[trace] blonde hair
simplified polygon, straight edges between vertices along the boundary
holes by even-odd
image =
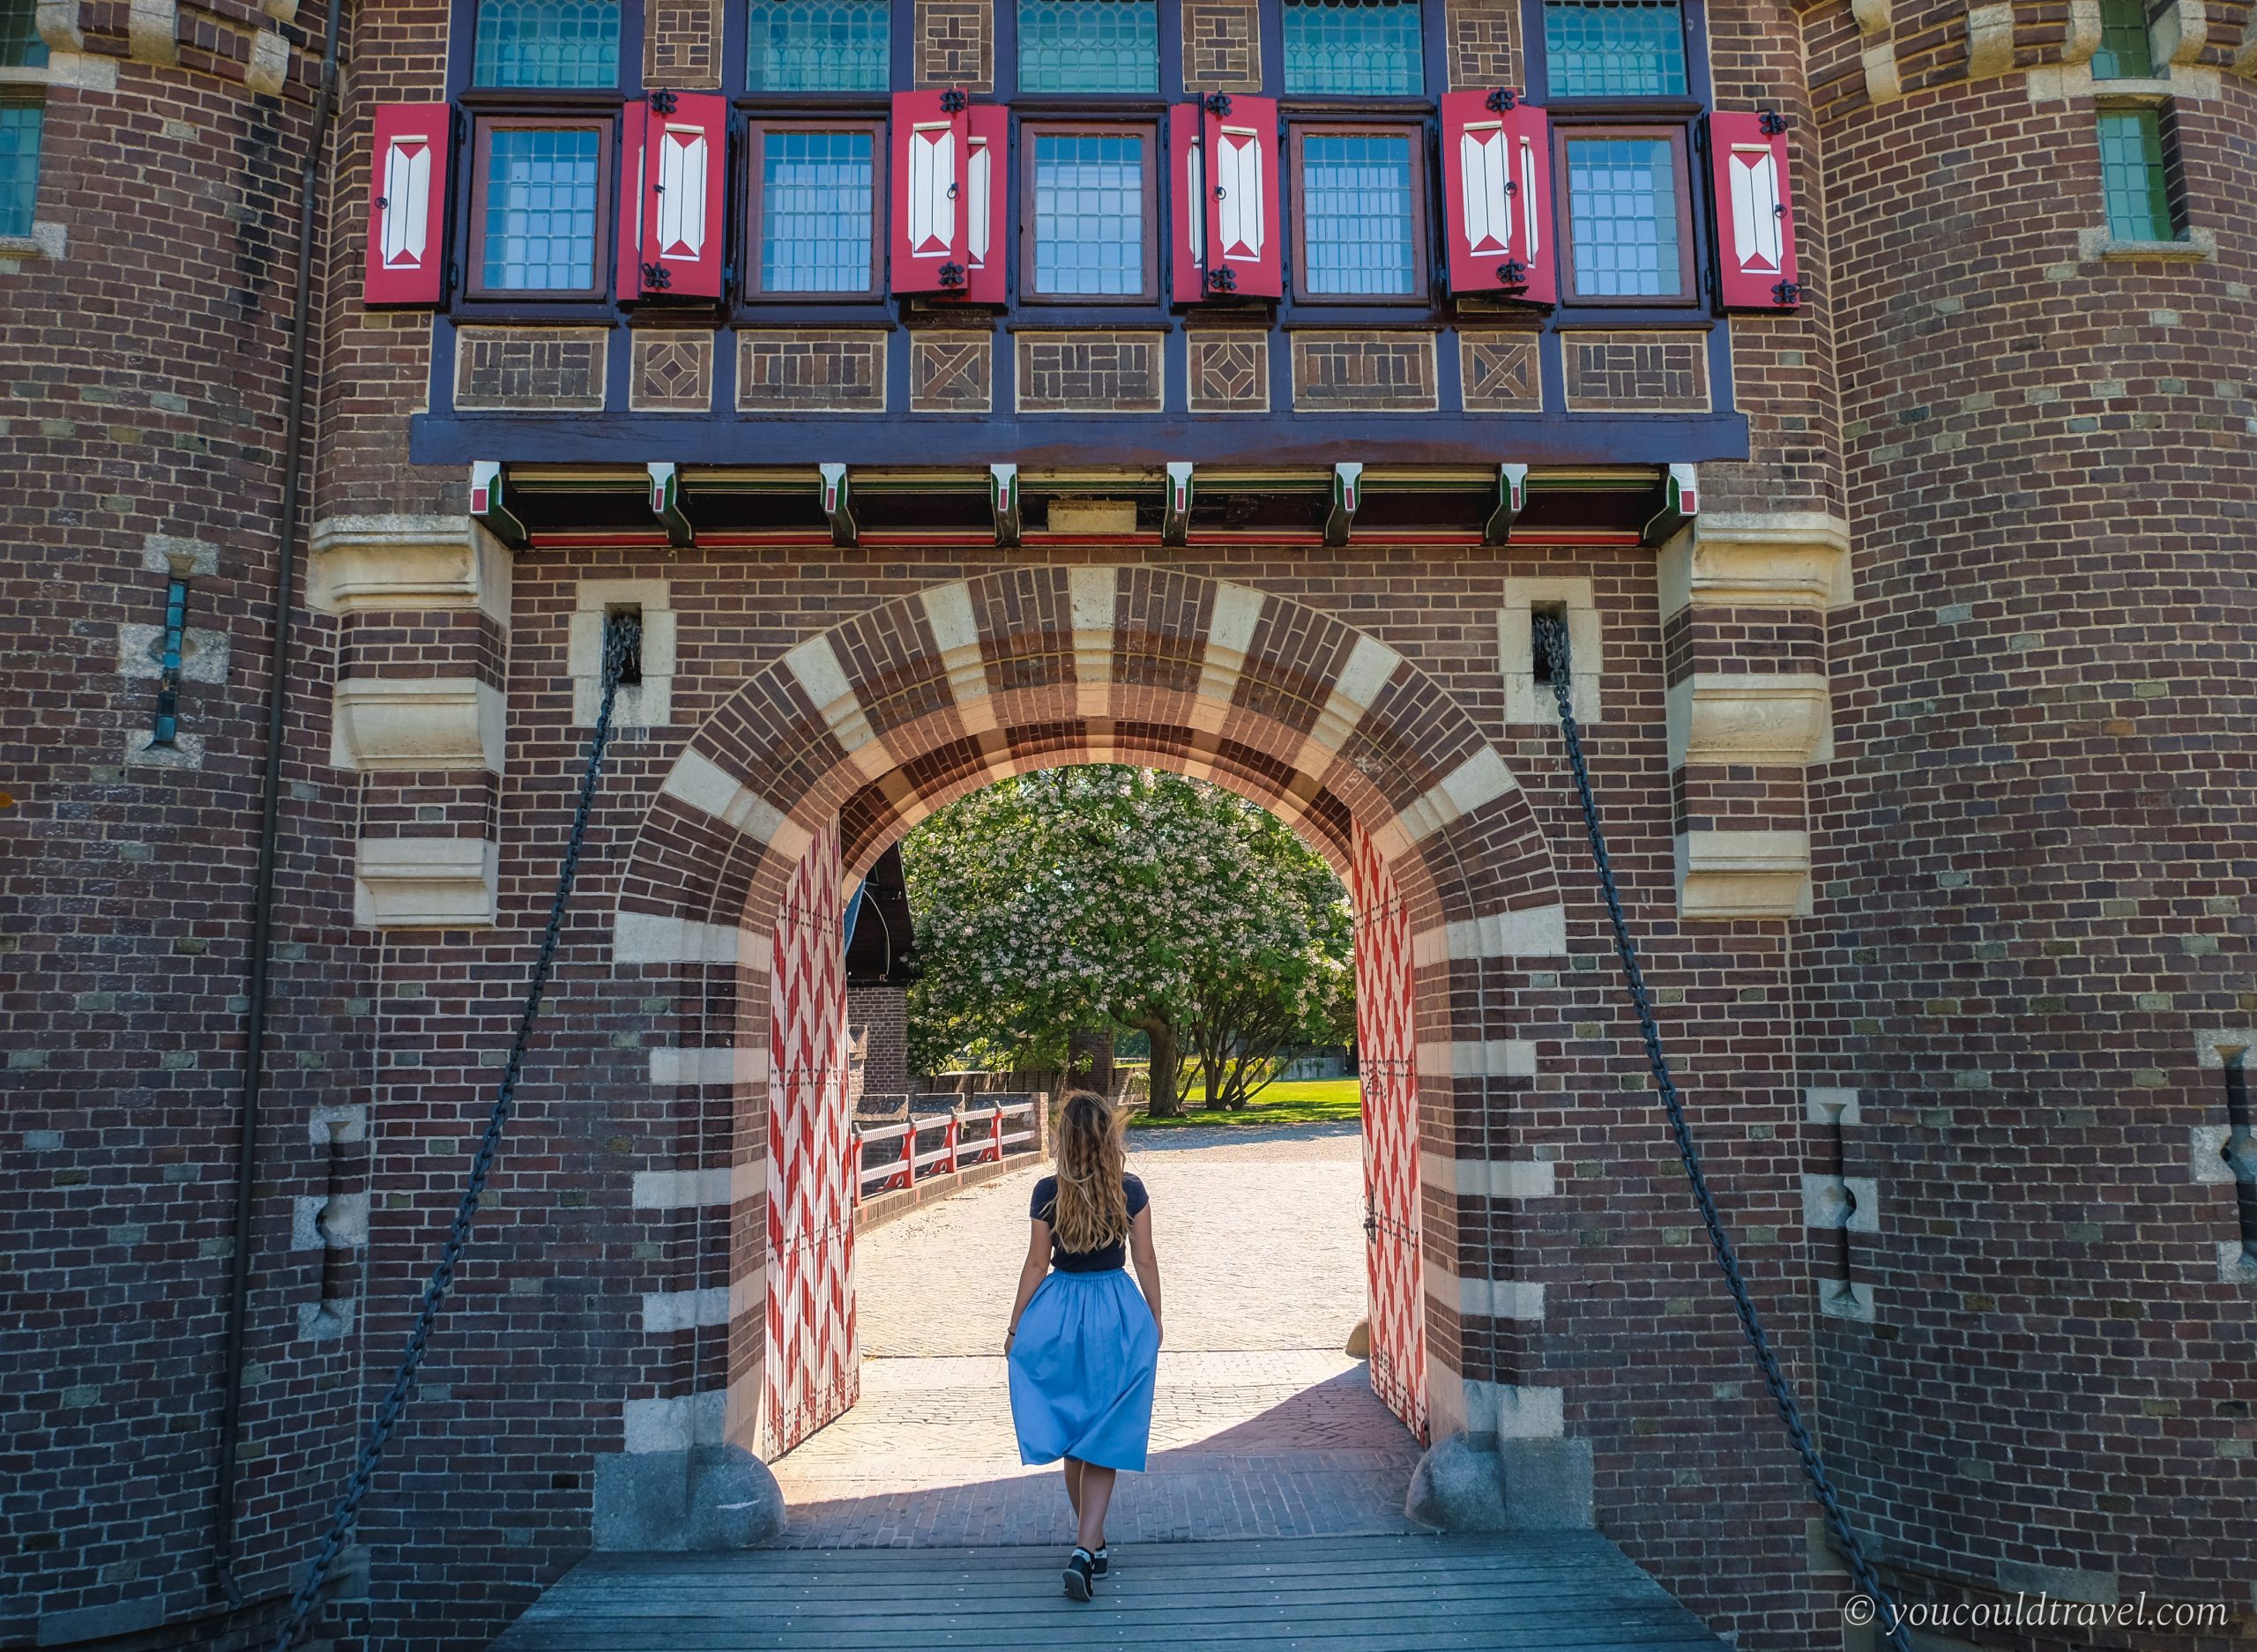
[[[1097,1250],[1126,1238],[1129,1224],[1123,1176],[1125,1157],[1121,1118],[1105,1098],[1085,1090],[1069,1092],[1062,1105],[1055,1144],[1056,1190],[1052,1224],[1061,1251],[1082,1254]]]

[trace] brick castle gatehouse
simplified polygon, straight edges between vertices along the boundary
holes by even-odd
[[[547,1004],[470,1261],[336,1587],[335,1633],[365,1648],[478,1648],[591,1547],[691,1542],[719,1492],[851,1399],[851,1297],[837,1291],[826,927],[858,878],[937,804],[1012,772],[1117,760],[1207,777],[1276,810],[1352,879],[1365,993],[1386,995],[1404,1232],[1375,1330],[1406,1422],[1574,1505],[1740,1648],[1835,1645],[1843,1583],[1710,1264],[1638,1047],[1531,632],[1562,618],[1614,862],[1713,1180],[1853,1517],[1893,1581],[1927,1597],[2215,1600],[2257,1614],[2257,1173],[2240,1054],[2256,1038],[2257,24],[2246,0],[0,0],[0,596],[7,660],[0,950],[4,1025],[0,1643],[149,1648],[269,1637],[392,1368],[510,1042],[573,810],[611,614],[642,627]]]

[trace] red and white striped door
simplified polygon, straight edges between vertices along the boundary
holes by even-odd
[[[793,876],[776,926],[771,980],[771,1075],[770,1079],[767,1346],[764,1418],[768,1455],[781,1455],[851,1407],[859,1397],[859,1351],[854,1313],[853,1206],[839,836],[835,823],[819,834]]]
[[[1423,1440],[1427,1433],[1426,1351],[1423,1324],[1416,1049],[1410,923],[1392,876],[1367,836],[1358,827],[1353,833],[1351,897],[1353,909],[1358,1043],[1364,1129],[1371,1382],[1377,1395]]]

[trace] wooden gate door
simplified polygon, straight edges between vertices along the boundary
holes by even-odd
[[[1376,1395],[1424,1441],[1427,1436],[1422,1291],[1416,1050],[1409,922],[1391,874],[1362,829],[1354,829],[1351,891],[1354,917],[1357,1033],[1364,1132],[1371,1382]]]
[[[768,1455],[782,1455],[852,1406],[859,1397],[859,1351],[854,1313],[853,1223],[839,836],[835,824],[818,835],[794,875],[778,921],[772,963],[769,1141],[767,1349],[764,1417]]]

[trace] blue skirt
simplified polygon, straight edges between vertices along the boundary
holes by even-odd
[[[1052,1272],[1044,1279],[1021,1316],[1008,1363],[1010,1400],[1023,1464],[1046,1464],[1066,1455],[1099,1466],[1141,1471],[1146,1464],[1156,1375],[1158,1327],[1151,1312],[1124,1269],[1090,1273]]]

